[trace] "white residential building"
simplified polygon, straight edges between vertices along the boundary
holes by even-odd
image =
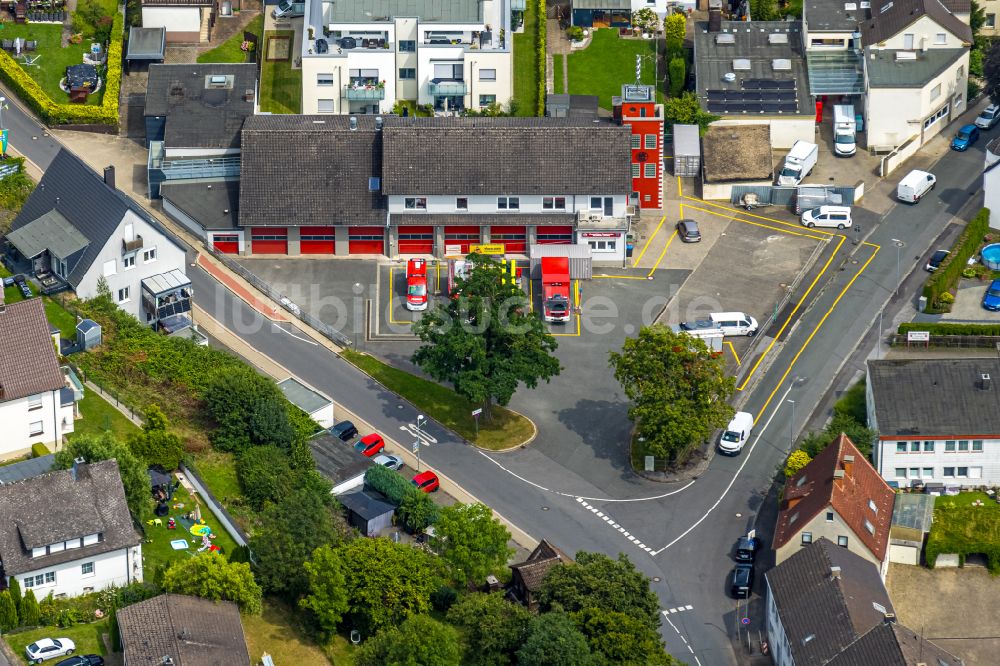
[[[110,586],[122,586],[143,580],[141,536],[135,529],[127,504],[117,462],[109,460],[90,464],[79,462],[71,468],[0,486],[0,574],[5,578],[17,578],[23,590],[32,589],[39,600],[51,593],[55,597],[78,595],[100,590]]]
[[[422,106],[431,105],[439,112],[482,108],[494,103],[506,106],[512,95],[512,47],[511,0],[455,0],[451,2],[361,0],[354,2],[334,2],[327,0],[306,0],[302,52],[302,113],[368,114],[389,113],[397,100],[411,100]]]

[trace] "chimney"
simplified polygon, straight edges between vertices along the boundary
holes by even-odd
[[[896,622],[896,617],[894,613],[888,612],[884,614],[883,620],[885,624],[892,624]]]
[[[104,181],[106,185],[113,189],[116,187],[115,180],[115,168],[112,164],[104,168]]]
[[[830,580],[841,580],[841,567],[837,566],[832,566],[830,569]]]
[[[982,373],[980,379],[981,380],[980,385],[982,390],[987,391],[991,390],[991,378],[990,374],[986,373]]]
[[[383,129],[384,121],[382,117],[378,115],[375,119],[375,128],[377,131],[381,131]]]
[[[71,474],[74,481],[78,480],[79,476],[79,467],[87,462],[85,460],[83,457],[78,457],[73,461],[73,465],[71,470]]]
[[[349,121],[349,129],[352,131],[356,131],[358,128],[358,120],[356,116],[350,116]]]
[[[844,455],[843,460],[844,472],[846,477],[850,478],[854,477],[853,476],[854,455]]]

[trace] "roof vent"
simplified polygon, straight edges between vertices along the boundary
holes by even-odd
[[[727,72],[722,76],[722,80],[729,83],[732,83],[736,81],[736,77],[735,73],[731,72]]]
[[[751,61],[748,59],[734,59],[733,62],[733,71],[751,71]]]
[[[771,44],[788,44],[788,35],[785,33],[772,33],[768,35],[768,42]]]
[[[358,118],[352,115],[349,119],[349,129],[352,131],[356,131],[358,128]]]
[[[914,61],[918,58],[916,52],[912,51],[897,51],[895,55],[895,61]]]
[[[716,44],[735,44],[735,35],[731,33],[720,33],[716,35]]]
[[[772,62],[772,67],[774,71],[791,71],[791,59],[773,59]]]
[[[886,12],[893,7],[893,2],[888,2],[887,4],[883,5],[880,9],[880,13],[884,13]]]
[[[802,644],[805,645],[815,639],[815,634],[809,634],[802,640]]]
[[[830,571],[830,580],[837,580],[841,579],[841,571],[842,571],[840,566],[831,566]]]
[[[888,610],[883,605],[877,602],[873,601],[872,604],[873,607],[876,611],[884,616]]]
[[[375,119],[375,129],[380,132],[383,128],[384,124],[384,120],[381,116],[377,116]]]
[[[888,612],[885,613],[883,618],[885,624],[890,624],[895,623],[896,617],[894,613]]]
[[[857,4],[852,2],[848,2],[844,4],[845,11],[855,11],[857,8]]]

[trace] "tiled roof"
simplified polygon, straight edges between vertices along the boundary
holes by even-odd
[[[944,7],[954,14],[966,14],[971,13],[971,0],[941,0]]]
[[[1000,360],[986,357],[973,359],[939,359],[871,360],[868,364],[868,384],[873,396],[875,419],[881,437],[906,436],[1000,435]],[[988,374],[991,378],[988,389],[983,389],[982,374]]]
[[[42,298],[34,298],[7,305],[0,312],[0,402],[15,400],[43,392],[61,388],[65,382],[57,361],[54,345],[45,313]]]
[[[841,434],[800,471],[786,481],[781,510],[778,515],[773,547],[777,549],[790,542],[803,526],[807,524],[822,511],[832,507],[879,562],[883,561],[887,552],[894,499],[894,492],[853,444],[846,435]],[[867,529],[866,522],[874,527],[874,533]],[[836,478],[838,471],[843,473],[842,478]],[[870,502],[874,502],[875,510],[871,509]],[[847,459],[853,455],[853,463]]]
[[[9,575],[24,573],[137,545],[142,540],[133,525],[127,504],[117,462],[112,459],[95,463],[80,465],[77,471],[63,470],[0,486],[0,557],[5,572]],[[32,548],[84,537],[96,533],[102,536],[98,543],[39,557],[31,557]]]
[[[927,16],[942,28],[950,32],[960,40],[971,43],[972,39],[971,27],[949,11],[940,0],[887,0],[878,4],[878,10],[872,6],[872,17],[861,23],[862,39],[864,46],[875,45],[896,36],[923,16]]]
[[[543,580],[550,569],[559,564],[567,564],[573,562],[571,558],[546,540],[544,538],[528,557],[526,561],[509,566],[511,569],[519,574],[526,589],[532,591],[539,589]]]
[[[214,601],[176,594],[165,594],[119,609],[117,614],[125,661],[129,665],[162,664],[164,657],[171,657],[173,666],[251,666],[238,607],[230,601]]]
[[[947,652],[909,628],[894,622],[888,623],[883,622],[870,630],[828,662],[828,666],[916,666],[921,663],[930,666],[962,666],[962,660]]]

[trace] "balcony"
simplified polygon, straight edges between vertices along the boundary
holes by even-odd
[[[465,81],[445,80],[441,80],[433,79],[429,85],[429,91],[431,95],[458,96],[464,96],[467,92],[467,87]]]
[[[384,86],[368,85],[349,85],[345,87],[345,96],[348,100],[355,101],[380,100],[384,100],[385,96],[385,90]]]
[[[186,321],[190,322],[191,301],[193,292],[190,280],[178,270],[174,269],[166,273],[152,276],[141,281],[143,309],[147,316],[147,321],[152,325],[172,325],[176,327],[178,323]]]

